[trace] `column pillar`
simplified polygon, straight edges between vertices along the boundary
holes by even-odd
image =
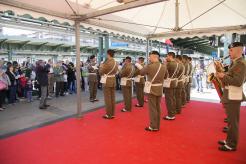
[[[99,37],[98,40],[99,38],[99,47],[98,45],[99,49],[98,47],[99,51],[98,61],[100,64],[102,60],[103,62],[103,37]]]
[[[106,59],[107,51],[109,48],[109,35],[105,35],[104,38],[104,53]]]
[[[13,52],[10,48],[8,51],[8,61],[12,61],[12,58]]]
[[[224,58],[229,55],[229,50],[228,47],[230,43],[231,45],[232,39],[232,35],[230,34],[224,34],[225,39],[224,42],[224,52],[223,56]],[[224,64],[229,65],[230,65],[230,58],[228,58],[224,60]]]

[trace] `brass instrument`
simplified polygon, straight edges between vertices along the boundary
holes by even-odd
[[[222,88],[224,87],[223,84],[220,79],[215,76],[215,73],[218,72],[224,72],[224,68],[221,62],[217,61],[215,61],[211,63],[208,66],[207,70],[208,76],[208,80],[207,78],[208,82],[214,83],[213,84],[214,86],[220,98],[221,98],[223,94],[223,90]]]

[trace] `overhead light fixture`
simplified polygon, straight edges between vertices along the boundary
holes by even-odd
[[[83,7],[87,8],[87,9],[91,8],[91,5],[88,3],[84,3]]]
[[[122,3],[126,3],[124,4],[129,3],[137,0],[117,0],[117,2]]]

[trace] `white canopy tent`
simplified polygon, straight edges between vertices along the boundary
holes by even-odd
[[[154,3],[150,5],[143,6],[114,13],[91,18],[92,19],[86,19],[81,23],[84,23],[96,26],[130,34],[147,37],[147,36],[154,37],[172,37],[171,35],[177,35],[175,37],[179,37],[178,30],[189,32],[180,34],[181,37],[191,36],[194,29],[199,29],[199,33],[204,30],[206,31],[202,35],[211,34],[215,28],[215,33],[221,32],[245,32],[245,26],[239,26],[242,25],[246,25],[246,0],[240,0],[178,0],[178,6],[179,16],[175,17],[175,6],[176,0],[166,0],[158,3]],[[40,14],[48,19],[54,19],[54,16],[70,19],[74,12],[82,16],[101,10],[117,7],[124,4],[117,2],[117,0],[66,0],[51,0],[53,1],[45,0],[40,1],[26,0],[2,0],[0,10],[6,9],[7,8],[13,10],[18,14],[30,13],[34,16]],[[151,0],[137,0],[143,3],[151,2]],[[169,34],[168,36],[164,35],[165,33]],[[198,36],[198,33],[193,34]],[[172,32],[176,29],[175,33]],[[176,21],[178,17],[178,23]]]
[[[11,10],[18,14],[30,14],[34,17],[44,17],[49,20],[58,19],[56,20],[62,21],[65,19],[71,21],[69,22],[75,21],[76,36],[76,47],[77,57],[76,61],[77,68],[77,72],[80,72],[80,23],[96,26],[99,28],[108,29],[108,32],[115,31],[134,35],[147,38],[162,38],[162,39],[174,37],[188,37],[200,35],[208,35],[220,33],[245,32],[246,30],[246,0],[163,0],[51,0],[36,1],[32,0],[0,0],[0,11]],[[81,96],[80,87],[77,87],[77,107],[78,115],[81,116]],[[78,79],[77,82],[77,86],[80,86],[80,82]],[[80,79],[80,74],[77,74],[77,78]]]

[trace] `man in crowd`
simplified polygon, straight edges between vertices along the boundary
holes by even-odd
[[[41,97],[40,102],[39,109],[46,109],[49,105],[46,104],[47,93],[48,89],[48,67],[46,66],[44,61],[42,60],[40,60],[37,62],[36,73],[37,80],[41,88]]]
[[[53,63],[52,59],[49,59],[47,64],[48,70],[49,68],[48,79],[48,98],[51,98],[54,92],[54,85],[55,81],[53,67]]]
[[[76,87],[75,82],[76,78],[75,74],[76,70],[73,63],[72,62],[68,62],[70,63],[67,65],[67,78],[68,84],[67,88],[68,88],[70,94],[76,93],[76,89],[75,85]]]
[[[62,65],[62,61],[58,61],[58,62],[54,68],[53,67],[54,73],[54,75],[56,83],[56,92],[55,90],[56,97],[59,97],[59,95],[62,96],[64,96],[64,76],[63,78],[64,71]]]

